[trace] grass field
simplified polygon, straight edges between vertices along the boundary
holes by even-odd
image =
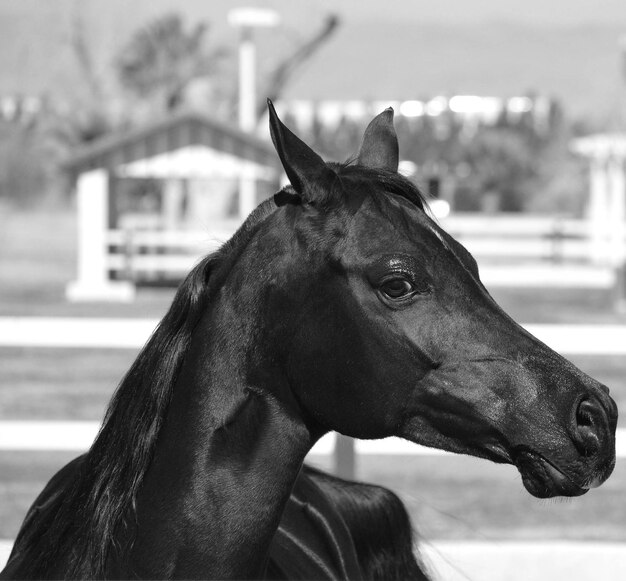
[[[583,497],[566,501],[538,501],[526,493],[515,469],[465,457],[396,457],[369,456],[359,458],[358,477],[389,486],[404,498],[420,534],[427,539],[586,539],[626,541],[626,466],[618,465],[613,476],[600,488]],[[63,300],[64,284],[74,276],[74,226],[72,216],[65,211],[28,217],[23,214],[0,217],[0,315],[161,317],[172,298],[172,290],[141,289],[136,303],[123,305],[92,304],[70,305]],[[100,420],[110,395],[136,354],[131,350],[0,348],[0,419],[45,419]],[[609,292],[597,290],[515,290],[498,288],[492,294],[512,316],[523,323],[626,323],[626,318],[612,313]],[[65,453],[0,452],[0,538],[13,538],[27,509],[48,478],[74,455]],[[626,404],[626,357],[577,356],[572,360],[585,371],[608,385],[622,410]],[[329,458],[314,458],[316,462],[329,466]]]

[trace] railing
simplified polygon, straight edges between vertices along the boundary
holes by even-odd
[[[466,214],[452,216],[441,221],[442,226],[452,235],[465,245],[480,262],[513,262],[530,261],[545,263],[590,264],[598,253],[597,240],[592,240],[590,227],[587,221],[538,216],[514,215],[487,216]],[[182,277],[200,257],[216,249],[234,233],[239,225],[238,220],[224,220],[216,223],[205,231],[125,230],[113,230],[108,232],[108,268],[119,277],[132,281],[144,278]],[[611,242],[607,239],[599,242],[607,245],[605,267],[609,259],[608,246]]]
[[[209,235],[206,231],[162,230],[110,230],[107,235],[108,252],[107,267],[128,280],[136,280],[148,276],[183,277],[201,257],[215,250],[233,235],[240,223],[234,221],[219,222],[218,227],[211,230]]]
[[[502,215],[492,216],[469,214],[451,216],[442,221],[442,226],[453,236],[463,243],[473,255],[479,258],[531,259],[554,262],[570,261],[583,262],[592,260],[592,231],[589,221],[546,216],[522,215]],[[607,236],[605,243],[610,243]]]

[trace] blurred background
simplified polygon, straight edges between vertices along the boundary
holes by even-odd
[[[228,238],[254,206],[284,183],[267,131],[266,98],[271,96],[283,121],[326,159],[342,161],[355,154],[364,127],[375,114],[392,105],[400,144],[401,170],[429,196],[432,212],[478,259],[483,280],[498,302],[519,322],[608,387],[621,408],[626,400],[626,177],[626,6],[622,0],[528,0],[518,3],[489,0],[400,0],[384,3],[371,0],[247,1],[210,0],[0,0],[0,566],[29,506],[53,472],[90,445],[113,390],[171,300],[176,285],[197,259]],[[538,501],[526,493],[514,468],[428,451],[396,441],[372,443],[327,438],[312,452],[312,463],[393,488],[407,504],[435,579],[590,579],[623,579],[626,574],[626,485],[624,423],[619,420],[618,463],[613,476],[599,489],[571,501]]]

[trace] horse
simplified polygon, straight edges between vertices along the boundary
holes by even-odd
[[[305,466],[305,455],[330,430],[363,440],[397,436],[419,444],[517,466],[527,492],[537,497],[579,496],[606,480],[614,467],[617,408],[607,389],[535,338],[504,313],[481,283],[477,264],[468,251],[429,216],[424,198],[413,183],[398,173],[399,148],[391,108],[377,115],[366,128],[357,156],[346,163],[328,163],[284,125],[268,100],[271,138],[290,184],[259,205],[230,240],[198,263],[179,287],[171,307],[119,385],[106,412],[100,432],[88,452],[65,466],[53,477],[29,510],[1,578],[427,579],[428,573],[416,554],[408,513],[396,495],[382,487],[346,481]]]

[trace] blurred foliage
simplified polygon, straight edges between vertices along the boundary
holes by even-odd
[[[256,110],[257,119],[263,118],[267,108],[267,97],[274,101],[279,99],[288,83],[294,75],[336,32],[341,22],[339,16],[333,13],[326,16],[319,30],[315,31],[306,39],[301,41],[279,61],[271,73],[267,75],[258,92]]]
[[[207,23],[199,23],[186,30],[181,15],[172,13],[158,18],[135,32],[126,45],[122,48],[116,61],[116,70],[122,86],[137,98],[151,102],[159,112],[167,112],[175,110],[183,104],[186,90],[193,81],[202,77],[209,77],[215,73],[221,60],[226,54],[226,49],[219,47],[210,50],[205,47],[208,28]]]
[[[96,69],[89,36],[78,9],[73,25],[71,43],[80,80],[75,87],[73,102],[60,103],[50,96],[34,120],[0,124],[0,198],[23,204],[49,193],[70,192],[62,170],[63,162],[75,150],[111,132],[148,121],[181,108],[198,108],[234,122],[236,83],[225,82],[224,73],[232,80],[237,71],[232,61],[223,66],[230,54],[222,47],[209,45],[209,26],[203,23],[187,25],[178,13],[165,14],[141,27],[124,43],[108,72],[117,82],[107,87],[103,72]],[[396,125],[402,158],[414,162],[419,170],[413,178],[423,187],[433,175],[451,185],[456,210],[540,211],[574,215],[581,213],[587,193],[586,162],[573,156],[568,149],[570,138],[587,132],[582,123],[568,123],[555,103],[540,123],[532,113],[513,116],[504,114],[495,123],[487,124],[474,120],[462,120],[448,111],[438,116],[396,117]],[[335,32],[339,24],[337,17],[329,16],[322,26],[280,57],[265,81],[270,84],[262,93],[277,98],[292,76]],[[300,135],[327,159],[342,160],[355,153],[365,124],[345,117],[333,128],[324,125],[316,117],[311,127],[299,130]],[[292,120],[286,119],[288,125],[297,126]]]
[[[52,96],[46,99],[35,117],[26,120],[19,117],[0,123],[0,200],[22,205],[37,202],[67,200],[71,189],[71,177],[64,172],[63,163],[77,149],[111,132],[123,129],[164,114],[182,105],[186,90],[195,78],[210,76],[222,53],[221,48],[207,52],[204,48],[207,27],[200,24],[187,31],[179,15],[166,15],[136,32],[121,52],[115,69],[125,90],[136,99],[126,99],[117,87],[109,87],[95,68],[89,37],[78,11],[73,23],[70,42],[74,55],[79,79],[71,101],[62,101]]]
[[[113,126],[111,119],[103,111],[77,100],[73,108],[62,107],[57,104],[44,102],[42,108],[35,117],[27,121],[20,119],[0,122],[0,200],[16,205],[23,206],[44,203],[54,204],[67,202],[71,186],[71,177],[63,169],[63,163],[75,148],[92,141],[108,133]]]
[[[535,157],[530,141],[521,132],[509,127],[489,127],[477,132],[462,150],[462,161],[468,165],[469,177],[473,185],[470,200],[458,200],[470,208],[480,206],[481,197],[488,196],[497,199],[496,206],[503,211],[519,211],[523,209],[529,193],[538,176],[538,161]]]
[[[413,178],[423,189],[430,178],[434,176],[452,184],[454,207],[460,211],[530,211],[577,215],[582,213],[587,193],[587,163],[569,152],[569,143],[573,135],[573,127],[567,123],[558,104],[552,103],[551,110],[541,119],[529,112],[512,116],[504,114],[492,124],[481,123],[476,120],[464,120],[448,112],[435,116],[422,116],[414,118],[397,117],[395,123],[400,145],[401,158],[415,163],[419,171]],[[314,119],[311,127],[302,136],[328,159],[345,160],[354,155],[364,128],[362,123],[343,118],[333,130],[323,126],[318,119]]]
[[[40,141],[35,127],[31,125],[24,125],[6,122],[1,122],[0,127],[0,200],[19,206],[26,206],[32,203],[46,187],[46,179],[50,168],[47,166],[44,149]]]

